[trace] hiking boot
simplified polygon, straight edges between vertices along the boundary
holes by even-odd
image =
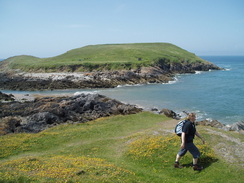
[[[193,168],[194,171],[199,171],[203,170],[203,166],[199,165],[194,165]]]
[[[174,164],[174,168],[182,168],[184,167],[178,164],[180,163],[177,162],[175,163]]]

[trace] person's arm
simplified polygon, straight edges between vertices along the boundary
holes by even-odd
[[[181,149],[184,149],[185,147],[185,141],[186,137],[185,139],[186,135],[185,132],[182,132],[181,138],[182,140]]]
[[[205,141],[198,132],[197,130],[195,134],[195,135],[201,139],[203,143],[204,145],[205,143]]]

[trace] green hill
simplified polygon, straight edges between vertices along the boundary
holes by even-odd
[[[220,183],[224,182],[233,183],[243,182],[243,175],[244,171],[241,165],[243,162],[242,158],[233,160],[234,163],[227,162],[220,153],[217,153],[218,149],[212,150],[220,144],[223,148],[219,152],[226,152],[229,156],[236,151],[227,148],[236,145],[236,141],[229,141],[219,135],[221,134],[232,139],[238,138],[238,141],[243,142],[243,135],[231,132],[226,132],[208,127],[202,127],[198,126],[198,129],[207,142],[204,146],[198,138],[194,141],[202,153],[200,163],[206,168],[200,172],[194,172],[191,166],[192,158],[189,152],[182,160],[183,169],[177,169],[173,168],[173,164],[180,145],[180,138],[172,133],[173,127],[172,120],[162,115],[158,115],[148,112],[142,112],[142,113],[124,116],[114,116],[106,118],[102,118],[86,123],[78,124],[60,125],[36,134],[11,134],[0,137],[0,182],[8,183],[13,182],[23,183],[34,182],[70,182],[84,182],[88,183],[97,182],[104,182],[119,183],[130,182],[139,183],[150,182],[155,183],[170,182],[215,182]]]
[[[189,63],[196,62],[207,62],[202,59],[198,57],[194,54],[172,44],[166,43],[136,43],[132,44],[115,44],[93,45],[83,47],[76,49],[71,50],[65,53],[55,57],[45,58],[39,58],[25,55],[12,57],[8,59],[4,62],[8,68],[15,69],[20,69],[24,71],[33,71],[31,72],[40,71],[44,72],[63,71],[82,71],[105,70],[117,70],[139,68],[143,66],[152,66],[156,64],[159,60],[163,60],[169,63],[175,62],[180,63],[185,62]]]

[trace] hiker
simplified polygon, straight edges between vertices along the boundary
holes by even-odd
[[[188,150],[192,155],[193,157],[193,169],[194,171],[197,170],[199,171],[203,169],[203,167],[197,164],[198,159],[200,156],[200,152],[196,146],[194,145],[193,140],[195,136],[195,135],[201,139],[204,145],[205,143],[205,141],[197,131],[194,123],[196,119],[196,117],[195,113],[190,113],[188,116],[184,125],[182,128],[181,141],[182,141],[181,146],[181,148],[176,157],[176,162],[175,160],[174,167],[177,168],[183,168],[179,163],[181,157],[185,155]]]

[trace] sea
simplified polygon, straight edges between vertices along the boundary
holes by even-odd
[[[43,91],[17,91],[1,90],[2,92],[16,94],[68,94],[91,93],[98,93],[123,102],[136,105],[146,110],[156,109],[160,110],[164,108],[170,109],[184,117],[185,113],[182,111],[191,112],[195,112],[197,116],[197,121],[206,119],[210,120],[217,120],[224,124],[232,124],[239,121],[244,121],[244,56],[199,56],[202,58],[213,63],[218,66],[225,69],[217,71],[213,70],[202,72],[204,71],[198,71],[194,74],[177,74],[174,79],[175,80],[165,84],[126,85],[120,86],[115,88],[105,89],[79,89],[65,90]]]

